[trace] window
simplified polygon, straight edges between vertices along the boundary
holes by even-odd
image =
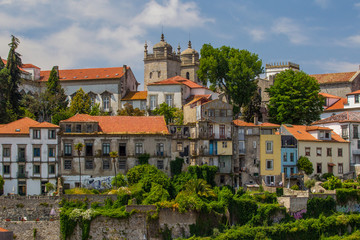
[[[322,156],[322,149],[323,148],[320,147],[316,148],[316,156]]]
[[[76,127],[75,131],[78,133],[81,133],[82,129],[81,131],[81,124],[77,124]]]
[[[38,147],[34,147],[33,150],[33,157],[40,157],[40,148]]]
[[[173,95],[169,94],[165,95],[165,100],[167,105],[169,106],[173,106]]]
[[[64,155],[67,156],[72,156],[72,144],[68,143],[65,143],[64,146]]]
[[[91,143],[85,143],[85,150],[86,150],[85,152],[86,156],[93,156],[93,144]]]
[[[102,146],[102,155],[105,156],[109,156],[110,150],[110,143],[103,143]]]
[[[102,166],[103,170],[109,170],[110,168],[110,160],[108,159],[103,159]]]
[[[118,168],[121,169],[125,170],[126,168],[126,159],[119,159],[118,164]]]
[[[359,95],[355,95],[354,98],[355,96],[355,103],[359,103]]]
[[[85,169],[89,170],[93,169],[93,159],[86,159],[85,162]]]
[[[164,161],[162,160],[157,160],[157,168],[161,170],[164,168]]]
[[[322,172],[322,163],[317,163],[317,168],[316,169],[318,174],[321,174]]]
[[[65,132],[67,133],[71,132],[71,125],[69,124],[68,123],[65,127]]]
[[[89,133],[93,131],[92,129],[92,125],[90,124],[88,125],[87,126],[87,133]]]
[[[210,117],[214,117],[215,115],[215,110],[213,109],[209,109],[208,112],[208,116]]]
[[[55,174],[55,166],[56,165],[53,164],[49,165],[49,174]]]
[[[290,154],[290,161],[293,162],[294,162],[294,153],[292,151]]]
[[[105,110],[109,110],[110,104],[110,97],[108,96],[103,96],[103,109]]]
[[[227,142],[222,142],[222,146],[223,148],[227,148]]]
[[[151,80],[152,76],[152,72],[149,73],[149,77]]]
[[[266,170],[273,170],[273,160],[266,160]]]
[[[183,151],[183,143],[181,142],[177,142],[177,144],[176,151],[181,152]]]
[[[343,155],[343,153],[342,148],[338,148],[338,157],[342,157]]]
[[[265,183],[268,185],[274,185],[275,181],[275,176],[265,176]]]
[[[310,152],[311,148],[309,147],[305,147],[305,156],[310,156]]]
[[[161,71],[158,71],[158,78],[162,77],[161,76]]]
[[[220,117],[226,117],[226,109],[221,109],[220,112]]]
[[[33,173],[36,174],[40,174],[40,165],[33,165]]]
[[[223,184],[225,183],[225,176],[224,175],[220,175],[220,183]]]
[[[164,144],[162,143],[158,143],[156,148],[157,150],[157,156],[164,156]]]
[[[33,139],[40,139],[41,138],[41,134],[40,130],[33,130]]]
[[[212,136],[214,134],[213,129],[213,125],[209,125],[209,135]]]
[[[248,128],[247,131],[247,135],[252,135],[252,128]]]
[[[51,157],[55,157],[55,148],[53,147],[49,147],[48,150],[48,156]]]
[[[271,141],[266,141],[266,153],[273,153],[273,142]]]
[[[142,154],[143,152],[143,144],[141,143],[136,143],[135,146],[135,154],[138,155]]]
[[[64,160],[64,169],[67,170],[71,170],[72,168],[72,160]]]
[[[342,163],[338,163],[338,174],[343,174],[343,164]]]
[[[3,174],[10,174],[10,165],[3,165]]]
[[[295,172],[294,171],[294,167],[291,167],[290,169],[290,173],[292,176]]]
[[[287,160],[287,153],[285,151],[283,154],[283,161],[286,162]]]
[[[127,155],[126,150],[126,143],[120,143],[119,146],[119,156],[126,156]]]
[[[358,125],[353,125],[353,138],[357,139],[358,137]]]
[[[220,127],[220,138],[225,138],[225,125],[220,125],[219,129]]]
[[[332,148],[327,148],[327,156],[332,156]]]
[[[342,138],[348,138],[348,129],[346,125],[345,126],[341,126],[342,130]]]
[[[150,110],[154,110],[157,106],[157,95],[150,95]]]
[[[49,130],[48,133],[48,138],[51,139],[55,139],[56,137],[56,130]]]
[[[360,140],[358,140],[357,143],[357,148],[360,149]]]
[[[241,154],[245,154],[246,150],[245,145],[245,141],[239,141],[239,153]]]
[[[186,79],[190,80],[188,79],[190,79],[190,75],[189,72],[186,72]]]
[[[325,133],[325,137],[326,139],[330,139],[331,134],[329,133],[331,132],[326,131]]]
[[[9,147],[4,147],[3,150],[3,157],[10,157],[10,154],[11,152]]]

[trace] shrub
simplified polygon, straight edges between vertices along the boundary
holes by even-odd
[[[294,185],[290,187],[290,189],[295,190],[299,190],[299,186],[296,184],[294,184]]]
[[[315,186],[316,180],[314,179],[309,179],[305,181],[304,184],[306,188],[310,190],[311,188]]]
[[[342,186],[342,183],[340,179],[334,176],[330,176],[332,177],[329,177],[327,181],[323,183],[322,182],[322,187],[323,187],[328,190],[333,190],[339,188],[343,187]]]
[[[173,176],[181,174],[182,170],[182,166],[184,162],[184,159],[182,158],[175,157],[177,158],[173,161],[170,161],[170,163],[171,175]]]
[[[337,202],[341,205],[345,205],[350,201],[360,201],[360,197],[359,192],[360,194],[359,190],[355,189],[348,188],[350,189],[337,189],[336,192],[336,196]]]
[[[113,178],[111,183],[112,185],[113,186],[119,188],[117,187],[122,187],[127,185],[127,182],[124,175],[120,173],[116,175],[116,179],[115,177]]]
[[[328,178],[335,176],[332,174],[334,173],[325,173],[320,177],[326,181],[327,179],[328,181]]]
[[[308,175],[312,174],[314,170],[313,167],[313,166],[311,162],[307,157],[301,156],[298,160],[298,161],[297,165],[298,169],[303,171]]]
[[[333,214],[336,210],[336,203],[334,199],[329,196],[325,199],[316,197],[308,200],[307,205],[307,211],[305,214],[306,217],[313,218],[317,218],[322,214],[325,216],[329,216]]]

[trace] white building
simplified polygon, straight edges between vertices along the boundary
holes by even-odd
[[[29,118],[24,118],[19,120],[6,124],[0,126],[0,143],[1,147],[0,156],[0,172],[5,181],[4,190],[4,194],[37,195],[45,193],[45,184],[50,182],[56,185],[58,175],[57,156],[57,134],[59,127],[53,124],[45,122],[40,123]]]

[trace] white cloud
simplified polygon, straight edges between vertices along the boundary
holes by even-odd
[[[125,63],[133,68],[143,68],[142,62],[144,37],[149,27],[163,25],[176,28],[189,28],[202,26],[204,23],[213,20],[202,17],[200,11],[195,2],[183,2],[179,0],[167,0],[160,4],[153,0],[145,4],[143,8],[139,8],[139,1],[99,0],[80,0],[76,1],[66,0],[60,2],[44,0],[24,0],[21,7],[16,0],[0,0],[0,20],[1,24],[0,35],[0,56],[6,59],[11,34],[17,36],[21,42],[19,48],[24,63],[32,63],[43,69],[49,69],[54,65],[59,65],[60,69],[84,67],[121,66]]]
[[[247,30],[249,34],[252,38],[253,40],[257,42],[262,41],[265,39],[266,32],[265,31],[261,29],[257,29],[253,28],[254,29],[249,29]]]
[[[199,27],[203,25],[207,22],[213,22],[213,19],[205,18],[201,16],[199,10],[194,2],[182,2],[178,0],[170,0],[162,6],[154,0],[151,0],[148,4],[147,2],[145,9],[134,19],[134,23],[147,25],[148,26],[161,26],[161,25],[173,27],[188,28],[195,26]]]
[[[352,35],[354,36],[350,36],[344,39],[337,40],[336,43],[336,44],[340,46],[353,48],[356,47],[354,48],[360,47],[360,35]]]
[[[327,8],[330,3],[330,0],[315,0],[315,4],[319,5],[321,8]]]
[[[344,61],[332,60],[327,61],[323,62],[319,61],[315,62],[315,64],[318,68],[323,70],[325,72],[351,72],[359,70],[359,63],[355,63]]]
[[[275,21],[273,26],[271,29],[273,33],[278,34],[282,34],[288,37],[291,43],[296,44],[303,44],[307,43],[308,39],[307,35],[306,37],[303,30],[301,26],[299,25],[293,20],[289,18],[284,17],[276,20]]]

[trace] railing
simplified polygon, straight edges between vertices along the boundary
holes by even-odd
[[[18,159],[18,162],[25,162],[26,160],[25,156],[21,157],[18,157],[17,161]]]
[[[28,173],[27,172],[25,173],[19,173],[18,171],[17,176],[19,178],[27,178],[28,177]]]
[[[165,156],[166,155],[164,151],[157,151],[156,154],[156,156]]]

